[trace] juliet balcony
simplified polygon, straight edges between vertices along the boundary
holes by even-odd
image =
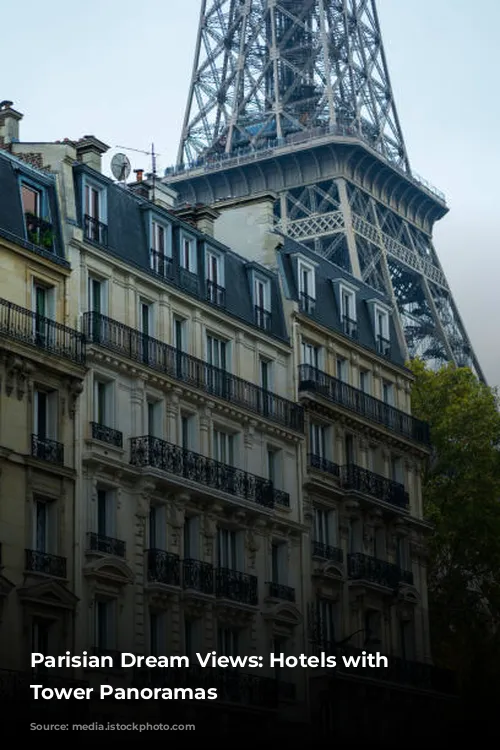
[[[58,357],[68,360],[78,365],[85,365],[85,340],[83,334],[62,324],[17,305],[7,300],[0,298],[0,336],[11,339]]]
[[[64,462],[64,445],[54,440],[34,434],[31,435],[31,454],[33,457],[45,462],[60,466],[63,466]]]
[[[134,466],[155,468],[177,477],[197,483],[210,490],[217,490],[269,509],[274,508],[275,504],[283,504],[283,492],[275,490],[271,481],[234,467],[217,461],[158,438],[150,436],[131,438],[131,451],[130,464]]]
[[[180,560],[178,555],[157,549],[150,549],[146,551],[147,561],[147,577],[149,582],[154,583],[159,583],[172,586],[180,586],[181,571]]]
[[[379,424],[397,434],[416,442],[429,445],[430,440],[428,424],[344,382],[310,365],[304,364],[299,366],[299,394],[308,392],[321,397],[372,422]]]
[[[217,367],[203,361],[121,323],[95,312],[84,313],[83,329],[88,342],[115,353],[192,387],[274,422],[294,431],[303,432],[304,428],[303,410],[301,406]]]
[[[227,568],[220,567],[215,570],[215,597],[252,606],[258,605],[258,581],[257,577]]]
[[[123,445],[123,434],[119,431],[102,424],[95,422],[90,422],[92,440],[98,440],[114,447],[122,449]]]
[[[100,553],[106,555],[111,555],[116,557],[125,558],[126,552],[126,545],[125,541],[94,532],[89,532],[87,535],[87,551]]]
[[[375,584],[396,590],[401,583],[405,583],[409,585],[413,585],[413,574],[409,571],[402,570],[398,565],[361,553],[353,553],[348,555],[348,578],[352,581],[362,581]]]
[[[37,550],[25,549],[25,570],[28,571],[51,577],[66,578],[66,558]]]
[[[108,243],[108,228],[106,224],[88,215],[84,215],[84,238],[92,243],[107,247]]]

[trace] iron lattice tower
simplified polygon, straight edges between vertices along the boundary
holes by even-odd
[[[409,357],[420,356],[434,367],[448,361],[470,367],[483,378],[432,242],[432,225],[448,211],[444,196],[411,170],[389,80],[375,0],[202,0],[194,67],[176,168],[167,170],[167,179],[179,191],[181,200],[213,204],[225,199],[274,192],[276,229],[334,261],[375,288],[386,291],[399,315],[401,340]]]

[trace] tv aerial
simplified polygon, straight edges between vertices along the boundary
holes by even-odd
[[[131,170],[131,166],[130,162],[128,158],[125,154],[121,153],[116,153],[113,157],[111,161],[111,170],[113,175],[118,182],[125,182],[130,174]]]

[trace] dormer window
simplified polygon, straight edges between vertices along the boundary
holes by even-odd
[[[21,182],[21,192],[23,211],[25,217],[26,235],[28,241],[41,248],[50,252],[54,250],[54,243],[53,226],[47,218],[46,198],[43,190],[27,182]]]
[[[151,225],[151,239],[150,252],[151,268],[155,273],[164,278],[172,278],[171,240],[171,227],[168,223],[164,223],[152,218]]]
[[[315,310],[316,300],[315,277],[315,270],[314,266],[307,263],[300,258],[298,261],[298,277],[299,299],[299,305],[301,312],[308,314],[313,314]]]
[[[182,232],[180,239],[180,283],[183,288],[192,294],[199,295],[199,290],[197,270],[196,239],[192,236]]]
[[[271,326],[270,295],[270,284],[268,279],[256,275],[254,278],[254,299],[255,321],[257,326],[265,330],[270,330]]]
[[[206,294],[206,297],[209,302],[220,307],[225,307],[225,294],[223,257],[213,249],[207,249],[205,253]]]
[[[344,333],[352,338],[357,338],[357,325],[356,302],[355,292],[348,288],[341,286],[340,290],[341,308],[342,327]]]
[[[368,303],[371,309],[377,353],[386,357],[390,357],[391,352],[390,331],[390,308],[379,300],[373,300]]]
[[[85,239],[100,245],[107,246],[107,227],[106,204],[106,193],[103,187],[85,177],[83,194],[84,198],[83,212],[84,216],[84,233]]]

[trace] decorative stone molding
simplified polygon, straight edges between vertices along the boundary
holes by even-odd
[[[350,361],[353,366],[357,366],[359,363],[359,355],[355,352],[351,352],[350,359]]]
[[[255,433],[255,427],[258,423],[254,420],[250,420],[249,424],[245,427],[244,432],[244,442],[245,448],[250,450],[254,447]]]
[[[137,498],[136,517],[145,517],[149,514],[151,498],[156,488],[155,483],[143,479],[137,486]]]

